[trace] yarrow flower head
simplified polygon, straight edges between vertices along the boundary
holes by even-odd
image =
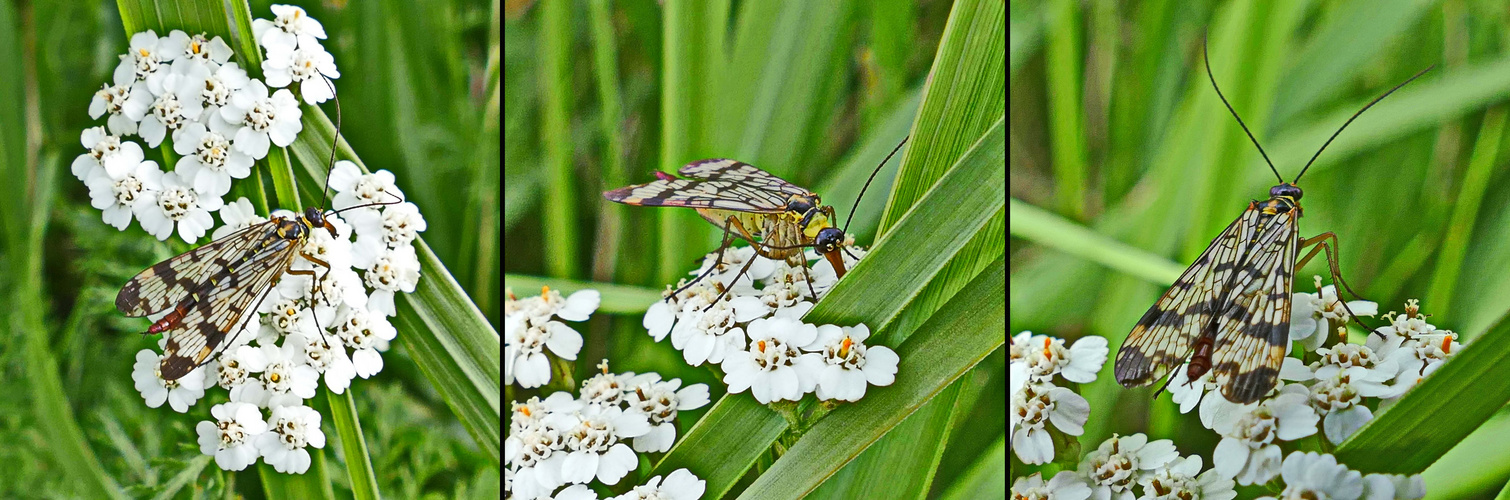
[[[749,327],[750,347],[748,351],[737,352],[725,359],[721,366],[726,374],[725,380],[732,394],[750,389],[755,399],[763,404],[781,400],[798,401],[804,393],[816,389],[818,373],[824,366],[816,354],[803,354],[799,348],[810,344],[817,338],[816,326],[785,318],[762,319],[751,322]]]
[[[85,152],[74,159],[71,173],[88,187],[91,202],[106,223],[123,231],[136,219],[147,233],[163,241],[175,234],[192,245],[209,233],[216,241],[149,268],[123,287],[121,311],[152,320],[147,333],[164,333],[159,349],[139,352],[131,377],[147,405],[185,412],[213,385],[228,389],[230,401],[211,408],[212,421],[198,425],[201,449],[225,470],[241,470],[260,459],[282,473],[303,473],[312,461],[306,448],[324,446],[320,415],[303,404],[323,381],[332,392],[340,395],[355,377],[369,377],[383,370],[382,355],[397,333],[389,318],[399,309],[394,296],[416,290],[421,268],[414,242],[427,225],[415,204],[405,202],[391,173],[364,174],[350,161],[341,174],[352,179],[379,178],[379,199],[371,209],[370,223],[354,228],[337,211],[275,212],[263,218],[246,197],[228,205],[222,198],[236,180],[247,178],[272,146],[287,147],[302,130],[300,103],[287,88],[269,92],[266,81],[249,77],[229,45],[219,37],[173,30],[160,37],[154,30],[134,34],[112,76],[90,100],[89,115],[107,123],[84,130],[79,137]],[[322,76],[320,85],[300,89],[308,103],[333,94],[336,61],[316,41],[325,37],[322,26],[297,7],[279,5],[276,21],[256,20],[254,30],[270,54],[280,55],[269,68],[290,62],[269,77],[296,81]],[[166,164],[146,157],[169,147]],[[215,226],[215,211],[224,224]]]
[[[1303,343],[1309,350],[1314,350],[1322,345],[1327,339],[1333,327],[1346,323],[1352,318],[1352,314],[1371,317],[1378,314],[1378,304],[1367,300],[1341,301],[1335,285],[1322,286],[1321,276],[1313,276],[1318,293],[1294,293],[1292,301],[1292,312],[1290,318],[1290,340]]]
[[[1140,498],[1154,500],[1178,500],[1199,498],[1205,500],[1231,500],[1236,497],[1234,480],[1222,476],[1215,468],[1201,472],[1202,459],[1198,454],[1182,458],[1178,458],[1171,462],[1166,467],[1154,469],[1139,481],[1144,493]]]
[[[142,394],[148,408],[158,408],[166,401],[175,412],[186,413],[192,404],[204,397],[206,386],[202,367],[189,375],[174,381],[165,381],[157,372],[162,356],[150,349],[143,349],[137,353],[132,376],[135,389]]]
[[[273,20],[258,19],[253,21],[253,31],[255,39],[265,48],[291,48],[318,45],[318,39],[326,39],[326,34],[320,22],[308,16],[305,10],[297,6],[275,4],[270,7],[275,16]]]
[[[680,378],[662,382],[658,374],[648,373],[630,377],[623,392],[624,402],[631,409],[646,414],[652,427],[650,432],[633,439],[633,446],[636,452],[667,452],[675,441],[677,430],[673,422],[680,412],[698,409],[710,403],[707,384],[693,384],[683,387]]]
[[[1114,436],[1101,444],[1098,449],[1088,454],[1080,464],[1079,470],[1087,476],[1094,494],[1097,498],[1122,497],[1131,497],[1133,488],[1143,480],[1152,477],[1152,471],[1164,468],[1179,456],[1171,440],[1166,439],[1149,442],[1145,435],[1140,433],[1127,436]],[[1195,466],[1199,470],[1199,461]]]
[[[135,80],[145,81],[160,72],[167,63],[171,63],[178,56],[181,51],[175,51],[166,39],[159,38],[154,30],[134,34],[130,40],[130,47],[127,53],[120,56],[120,61],[113,75],[116,82]]]
[[[1077,436],[1083,433],[1083,427],[1089,416],[1090,406],[1085,398],[1068,389],[1045,383],[1034,384],[1030,383],[1011,395],[1009,410],[1009,429],[1013,451],[1023,463],[1032,465],[1046,463],[1053,458],[1055,451],[1053,440],[1049,433],[1048,424],[1052,423],[1057,431],[1067,435]]]
[[[1010,352],[1011,361],[1024,363],[1027,367],[1031,378],[1038,381],[1045,381],[1057,374],[1072,382],[1087,383],[1094,381],[1098,372],[1107,359],[1109,352],[1106,338],[1099,336],[1085,336],[1078,340],[1070,347],[1066,348],[1064,340],[1042,335],[1033,335],[1029,332],[1022,332],[1014,337]]]
[[[662,484],[662,477],[658,475],[651,478],[643,485],[635,487],[624,494],[612,498],[616,500],[693,500],[701,498],[705,491],[706,482],[694,475],[687,468],[673,470],[666,478]]]
[[[211,408],[211,413],[217,421],[203,421],[197,424],[196,429],[199,436],[198,442],[203,453],[214,456],[217,465],[225,470],[239,471],[254,463],[260,455],[254,443],[269,427],[256,406],[246,403],[231,403],[218,404]]]
[[[202,66],[212,71],[217,69],[228,61],[233,54],[232,50],[220,36],[209,38],[204,34],[198,34],[190,35],[180,30],[173,30],[164,45],[164,49],[176,49],[180,51],[175,57],[174,65],[195,64]]]
[[[231,141],[226,137],[210,130],[201,123],[191,123],[184,126],[181,135],[174,140],[174,150],[184,157],[177,163],[177,168],[196,191],[218,197],[229,191],[233,179],[243,179],[249,175],[254,162],[250,155],[231,146]]]
[[[1084,500],[1092,496],[1092,491],[1081,478],[1071,471],[1059,471],[1050,481],[1044,481],[1041,474],[1036,472],[1028,476],[1020,477],[1015,480],[1011,488],[1011,500]]]
[[[149,80],[148,88],[156,97],[141,123],[138,131],[149,147],[158,147],[170,131],[174,132],[174,141],[180,140],[178,132],[185,126],[198,120],[204,109],[201,93],[210,74],[209,69],[205,65],[192,64],[183,67],[184,69],[164,72],[159,74],[162,78]]]
[[[592,483],[615,485],[630,471],[639,467],[637,453],[669,450],[675,438],[675,422],[680,412],[705,406],[708,402],[706,384],[696,384],[681,388],[679,380],[662,381],[658,374],[610,373],[605,360],[598,365],[602,373],[582,383],[582,393],[575,397],[565,391],[556,392],[544,399],[534,397],[522,403],[511,402],[509,428],[504,442],[505,496],[516,498],[592,498],[590,489],[575,488]],[[656,476],[616,498],[643,499],[660,498],[695,499],[703,492],[704,482],[685,469],[678,469],[666,477]],[[625,445],[626,440],[634,443],[633,449]]]
[[[186,243],[194,243],[214,224],[209,212],[221,209],[222,201],[218,196],[206,196],[196,191],[175,172],[170,172],[155,180],[159,187],[147,203],[139,203],[134,206],[137,218],[141,221],[143,228],[160,240],[165,240],[172,235],[176,225],[180,236]],[[149,175],[157,175],[154,170]]]
[[[264,461],[273,466],[278,472],[303,474],[312,463],[307,447],[324,448],[325,437],[320,428],[321,418],[320,414],[311,408],[304,406],[284,406],[273,409],[267,432],[257,436],[257,446]]]
[[[333,58],[319,43],[312,43],[294,48],[283,45],[275,45],[268,48],[262,67],[269,86],[277,88],[286,87],[293,83],[299,83],[299,90],[304,102],[311,105],[321,103],[333,98],[332,85],[326,79],[336,79],[340,77]]]
[[[296,100],[288,90],[281,89],[270,95],[268,89],[261,81],[253,80],[246,86],[233,92],[228,103],[220,108],[216,118],[211,120],[211,129],[226,137],[231,137],[235,146],[242,152],[256,159],[263,159],[267,154],[270,144],[285,147],[291,144],[296,135],[302,130],[301,111]]]
[[[1363,475],[1363,492],[1360,498],[1369,499],[1385,499],[1412,500],[1424,498],[1426,494],[1424,480],[1420,474],[1408,476],[1404,475],[1376,474]]]
[[[1284,490],[1279,498],[1288,499],[1321,498],[1341,500],[1352,500],[1360,498],[1363,492],[1362,475],[1357,471],[1350,471],[1330,454],[1305,453],[1296,451],[1284,459],[1282,467],[1282,478],[1286,484]]]
[[[219,116],[219,109],[229,104],[233,94],[246,86],[251,81],[244,69],[234,62],[228,62],[219,66],[210,76],[205,79],[203,91],[199,93],[199,97],[205,108],[204,116],[208,118],[215,118]]]
[[[863,342],[870,337],[869,329],[863,323],[854,327],[841,327],[834,325],[823,325],[817,329],[818,338],[803,350],[818,354],[823,364],[817,374],[816,396],[821,400],[857,401],[865,395],[868,385],[888,386],[894,382],[899,358],[890,348],[883,346],[868,346]]]
[[[256,224],[266,222],[268,218],[257,215],[251,203],[246,197],[241,197],[234,202],[226,204],[219,212],[222,219],[222,225],[216,228],[211,239],[219,239]]]
[[[110,116],[106,122],[111,134],[120,135],[136,134],[138,130],[138,123],[145,115],[154,99],[145,82],[135,79],[130,72],[118,73],[113,85],[105,84],[96,92],[88,110],[90,118],[98,118],[108,112]]]
[[[71,171],[78,180],[86,182],[99,174],[112,179],[120,179],[144,160],[143,150],[134,142],[121,140],[120,136],[107,134],[104,127],[92,127],[81,133],[81,141],[87,152],[76,157],[71,167]]]
[[[1211,428],[1211,422],[1218,413],[1228,411],[1240,405],[1228,401],[1219,395],[1211,397],[1206,396],[1217,391],[1214,372],[1208,371],[1202,374],[1195,380],[1190,380],[1188,376],[1189,362],[1177,366],[1168,385],[1172,400],[1178,404],[1180,413],[1188,413],[1193,410],[1199,405],[1202,422],[1207,428]]]
[[[103,221],[119,230],[124,230],[130,223],[136,210],[142,205],[153,203],[156,192],[160,189],[163,175],[155,161],[144,160],[123,172],[117,177],[106,175],[93,175],[86,182],[89,188],[92,206],[103,211]],[[167,229],[171,235],[171,224]]]
[[[1299,385],[1288,385],[1281,388],[1278,395],[1257,404],[1245,405],[1244,410],[1222,414],[1214,424],[1214,429],[1223,436],[1213,455],[1213,465],[1224,477],[1235,477],[1238,484],[1247,485],[1267,482],[1279,472],[1281,453],[1276,441],[1291,441],[1315,434],[1319,418],[1309,403],[1306,387]]]
[[[403,193],[395,184],[395,176],[384,169],[370,174],[363,174],[356,164],[350,161],[342,160],[336,162],[331,171],[328,182],[330,187],[337,193],[331,202],[338,211],[354,207],[365,207],[350,211],[355,215],[360,215],[361,211],[377,212],[378,207],[400,202],[404,197]]]
[[[547,348],[556,356],[566,360],[574,360],[583,343],[581,334],[563,323],[552,319],[557,317],[569,321],[585,321],[591,313],[596,310],[601,300],[599,292],[590,289],[576,292],[563,300],[560,292],[544,287],[541,295],[513,302],[514,312],[505,314],[504,352],[505,384],[517,382],[524,388],[540,387],[550,380],[550,366],[544,352]]]
[[[1457,334],[1449,330],[1441,330],[1426,321],[1427,315],[1421,313],[1418,301],[1412,299],[1406,303],[1405,313],[1399,314],[1392,311],[1383,317],[1391,323],[1376,330],[1377,335],[1370,336],[1367,345],[1380,357],[1397,363],[1399,371],[1394,384],[1399,387],[1397,396],[1418,383],[1428,374],[1436,370],[1443,362],[1461,349]]]

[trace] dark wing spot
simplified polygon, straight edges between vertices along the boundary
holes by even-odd
[[[135,304],[139,303],[140,283],[134,279],[127,282],[119,292],[116,300],[116,304],[118,311],[129,316]]]
[[[1246,372],[1239,373],[1232,378],[1230,383],[1222,387],[1223,396],[1235,403],[1244,404],[1256,402],[1274,388],[1277,382],[1278,370],[1267,366],[1260,366]],[[1235,364],[1224,364],[1228,370],[1236,369]]]
[[[1150,379],[1149,375],[1151,366],[1150,360],[1140,349],[1124,345],[1119,351],[1115,365],[1115,376],[1119,383],[1125,387],[1134,387],[1146,384]]]

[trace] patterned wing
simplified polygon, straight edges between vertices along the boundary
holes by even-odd
[[[1251,204],[1248,210],[1220,233],[1136,324],[1117,354],[1114,370],[1115,378],[1125,387],[1143,386],[1163,378],[1171,368],[1183,363],[1192,351],[1192,346],[1204,328],[1209,327],[1214,311],[1218,309],[1235,265],[1242,260],[1247,248],[1243,243],[1250,239],[1260,212]]]
[[[222,272],[226,266],[254,247],[265,232],[272,228],[271,221],[253,225],[147,268],[127,282],[119,292],[116,301],[117,309],[128,317],[139,317],[165,310],[177,304],[209,277]]]
[[[269,238],[263,239],[264,245],[253,248],[251,256],[241,256],[245,263],[227,268],[226,272],[202,284],[180,307],[187,311],[166,333],[167,340],[160,370],[164,380],[176,380],[201,365],[220,348],[227,335],[239,330],[248,312],[255,310],[275,279],[287,270],[304,239],[284,239],[271,232]]]
[[[690,163],[677,170],[682,176],[711,181],[726,181],[741,185],[768,191],[780,192],[790,195],[814,195],[810,191],[790,183],[770,173],[746,163],[730,159],[706,159]]]
[[[1298,230],[1294,212],[1276,214],[1267,221],[1253,240],[1250,256],[1238,267],[1217,325],[1212,364],[1212,371],[1224,397],[1235,403],[1249,403],[1257,401],[1275,386],[1289,340],[1290,309]]]
[[[758,213],[777,213],[785,211],[789,195],[793,189],[804,195],[810,193],[745,163],[724,159],[709,159],[691,163],[680,170],[681,174],[696,178],[681,179],[657,171],[659,180],[647,184],[635,185],[604,192],[604,197],[608,200],[631,205],[652,206],[666,206],[729,210]]]

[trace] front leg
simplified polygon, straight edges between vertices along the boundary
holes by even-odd
[[[1294,268],[1297,272],[1314,257],[1321,252],[1325,252],[1331,278],[1345,290],[1356,298],[1363,299],[1360,295],[1353,291],[1341,275],[1336,254],[1337,238],[1335,234],[1329,231],[1313,237],[1303,240],[1297,249],[1302,250],[1308,247],[1312,247],[1311,251],[1304,257],[1297,262]],[[1349,308],[1339,292],[1337,300],[1348,313],[1349,317],[1365,329],[1382,337],[1382,333],[1362,322],[1354,312]]]
[[[329,263],[307,252],[301,250],[298,256],[324,268],[324,273],[318,273],[313,269],[302,270],[289,268],[286,274],[311,277],[311,284],[309,309],[317,329],[321,334],[323,341],[325,330],[321,325],[318,316],[315,312],[315,304],[319,302],[317,297],[324,290],[319,286],[329,274],[331,267]]]

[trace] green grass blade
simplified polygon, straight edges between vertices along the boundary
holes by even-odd
[[[818,423],[779,460],[746,489],[740,499],[761,499],[802,498],[856,455],[875,443],[912,414],[921,410],[988,355],[1002,347],[1006,336],[991,333],[1004,333],[1005,305],[1000,299],[1005,291],[1005,263],[1000,257],[960,291],[896,350],[903,361],[898,372],[907,374],[890,387],[874,388],[863,403],[836,410]],[[901,485],[879,480],[873,487],[894,489]],[[916,463],[894,462],[890,466],[916,468]],[[913,441],[914,448],[932,448],[919,442]]]
[[[1510,317],[1506,317],[1460,351],[1388,409],[1381,412],[1335,450],[1338,460],[1353,469],[1365,472],[1412,474],[1421,472],[1486,421],[1510,401],[1510,385],[1502,382],[1510,378]]]

